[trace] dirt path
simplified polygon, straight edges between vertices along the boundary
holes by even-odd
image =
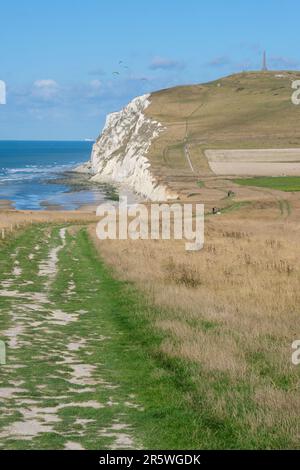
[[[191,162],[189,150],[189,147],[187,143],[184,146],[184,151],[186,159],[190,168],[193,173],[195,173],[195,171]]]
[[[1,338],[7,343],[7,364],[0,369],[0,448],[29,448],[89,449],[106,448],[120,449],[137,447],[127,416],[127,411],[133,409],[142,412],[131,391],[121,390],[116,376],[100,361],[101,350],[117,332],[109,330],[109,325],[101,317],[101,281],[77,243],[76,234],[71,235],[64,226],[53,230],[39,228],[30,239],[25,240],[11,251],[9,257],[1,256],[0,309],[0,324]]]

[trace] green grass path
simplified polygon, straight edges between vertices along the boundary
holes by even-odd
[[[281,177],[264,177],[242,178],[237,178],[232,181],[240,185],[266,188],[278,190],[286,192],[296,192],[300,191],[300,177],[294,176],[295,177],[289,176],[285,176]]]
[[[129,284],[114,280],[109,271],[100,260],[84,228],[76,232],[56,227],[38,226],[24,232],[8,244],[0,247],[0,338],[7,342],[7,364],[0,367],[0,449],[81,449],[168,448],[197,447],[197,436],[201,434],[192,411],[186,405],[179,374],[165,365],[155,350],[161,338],[152,336],[147,326],[147,309],[150,309]]]
[[[292,423],[286,432],[282,419],[275,428],[268,424],[268,414],[264,415],[261,426],[253,431],[248,424],[250,419],[261,418],[261,410],[253,399],[254,385],[245,377],[231,377],[225,373],[206,370],[199,364],[167,356],[160,351],[163,340],[175,341],[172,337],[155,329],[156,320],[174,318],[174,312],[162,311],[150,305],[131,284],[116,280],[111,272],[102,262],[85,228],[54,226],[33,226],[5,244],[0,243],[0,339],[7,343],[7,364],[0,366],[0,449],[238,449],[296,448]],[[260,385],[271,383],[281,391],[297,382],[297,371],[294,378],[277,373],[264,353],[249,355],[250,366],[260,377]],[[213,334],[201,317],[199,310],[199,321],[195,324],[198,329]],[[220,416],[216,404],[219,400],[227,406]],[[221,341],[221,330],[216,330],[216,340]]]

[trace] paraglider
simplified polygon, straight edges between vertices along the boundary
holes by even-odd
[[[119,60],[118,65],[124,69],[129,69],[129,67],[127,65],[126,66],[122,60]],[[118,70],[112,72],[112,74],[116,76],[117,76],[121,75],[121,71],[116,71]]]

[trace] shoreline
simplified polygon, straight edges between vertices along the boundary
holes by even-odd
[[[18,209],[14,207],[15,201],[12,199],[0,199],[0,217],[3,212],[23,213],[39,213],[43,212],[51,214],[52,213],[96,213],[97,207],[101,204],[113,203],[118,202],[121,197],[127,197],[128,203],[131,204],[145,201],[145,198],[137,194],[127,185],[116,182],[117,183],[102,183],[102,184],[90,181],[85,174],[74,171],[65,171],[54,180],[49,180],[49,182],[57,184],[65,184],[69,189],[64,194],[76,194],[83,190],[93,192],[93,190],[98,189],[103,195],[103,199],[96,202],[78,202],[78,207],[75,209],[66,209],[63,201],[61,204],[52,203],[47,200],[41,200],[40,203],[41,209]],[[49,184],[47,180],[45,184]]]

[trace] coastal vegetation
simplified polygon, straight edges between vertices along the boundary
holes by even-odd
[[[93,224],[39,224],[19,232],[1,247],[1,332],[9,332],[8,363],[1,370],[0,396],[6,411],[1,417],[1,446],[7,449],[26,448],[161,448],[176,449],[219,448],[298,448],[297,435],[300,404],[296,390],[299,385],[299,370],[291,362],[291,344],[294,339],[297,320],[299,265],[296,233],[292,231],[288,239],[272,229],[254,232],[253,222],[247,229],[234,226],[235,212],[227,214],[225,220],[209,218],[206,247],[192,256],[185,252],[181,241],[98,241]],[[51,265],[51,253],[57,249],[57,262]],[[6,392],[12,388],[14,392],[8,396]]]
[[[238,178],[234,179],[235,183],[240,185],[249,186],[268,188],[288,192],[295,192],[300,191],[300,177],[295,176],[293,177],[283,176],[285,177],[267,177],[245,178]]]

